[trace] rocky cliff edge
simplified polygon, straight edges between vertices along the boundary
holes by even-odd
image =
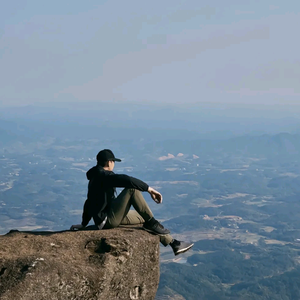
[[[97,299],[109,300],[122,299],[127,300],[131,299],[148,300],[154,299],[159,283],[159,238],[137,228],[117,228],[117,229],[97,231],[59,232],[11,232],[6,235],[0,236],[0,299],[4,300],[55,299],[65,300],[70,299],[90,300]]]

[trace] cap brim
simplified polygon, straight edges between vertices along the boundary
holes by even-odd
[[[121,162],[121,159],[115,158],[114,157],[114,161]]]

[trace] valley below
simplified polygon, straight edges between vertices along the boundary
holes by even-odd
[[[146,193],[146,198],[157,219],[162,221],[165,227],[169,228],[176,239],[195,242],[194,248],[182,255],[175,258],[170,248],[161,246],[161,277],[156,299],[197,299],[227,299],[299,299],[300,291],[297,284],[300,280],[300,174],[299,137],[283,134],[256,138],[252,137],[215,142],[209,141],[187,141],[175,140],[156,142],[137,141],[131,140],[105,141],[94,139],[78,140],[74,139],[66,140],[51,137],[29,142],[9,142],[2,146],[0,153],[0,233],[4,234],[13,229],[24,231],[47,230],[56,231],[68,229],[71,225],[81,222],[82,207],[85,200],[87,189],[86,171],[95,164],[95,156],[101,148],[111,148],[122,159],[122,163],[116,165],[115,173],[124,173],[141,179],[160,191],[164,195],[163,204],[157,206]],[[286,147],[293,142],[293,152]],[[268,151],[270,143],[273,143],[272,152]]]

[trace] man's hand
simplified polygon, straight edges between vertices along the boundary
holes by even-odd
[[[74,231],[75,230],[80,230],[84,228],[84,226],[80,224],[76,224],[78,225],[72,225],[70,228],[70,230]]]
[[[159,204],[162,203],[163,198],[161,194],[157,191],[151,187],[149,187],[148,190],[148,192],[153,200],[157,203]]]

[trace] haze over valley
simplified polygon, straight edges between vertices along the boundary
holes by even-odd
[[[145,197],[157,218],[180,240],[194,243],[193,248],[179,256],[174,257],[171,247],[160,247],[160,283],[155,300],[295,300],[300,299],[300,90],[300,41],[297,33],[300,26],[300,2],[273,0],[256,1],[218,0],[111,1],[81,0],[63,1],[16,0],[1,2],[0,18],[0,235],[13,229],[24,231],[64,231],[81,222],[82,208],[87,195],[86,171],[96,164],[96,154],[103,148],[110,148],[123,162],[116,164],[115,171],[139,178],[163,193],[163,204],[157,205],[146,192]],[[4,264],[0,269],[0,278],[4,274],[14,285],[14,278]],[[142,291],[135,285],[135,295]],[[17,270],[23,276],[22,267]]]
[[[106,123],[93,117],[85,124],[75,123],[76,111],[63,116],[56,115],[57,121],[53,122],[56,113],[45,115],[45,121],[36,113],[38,108],[28,107],[20,114],[21,108],[1,116],[0,181],[0,231],[2,235],[13,229],[24,231],[41,230],[64,230],[81,221],[82,208],[87,190],[86,171],[95,164],[95,156],[101,148],[110,148],[122,159],[122,163],[116,164],[115,173],[125,173],[141,179],[160,191],[164,198],[162,206],[155,204],[149,196],[145,195],[154,213],[174,234],[176,238],[196,242],[192,250],[175,259],[170,249],[161,247],[161,276],[157,299],[164,299],[168,296],[178,299],[195,299],[200,295],[202,299],[288,299],[298,299],[300,292],[296,283],[300,278],[300,207],[299,203],[300,169],[300,136],[297,132],[297,127],[291,132],[239,134],[239,130],[226,131],[221,125],[215,133],[210,134],[194,120],[184,128],[170,128],[169,120],[150,110],[160,123],[160,128],[147,128],[147,121],[135,127],[130,120],[121,127],[119,121]],[[35,118],[30,117],[30,111],[35,110]],[[122,116],[121,112],[116,109],[116,116]],[[279,119],[277,126],[283,124]]]

